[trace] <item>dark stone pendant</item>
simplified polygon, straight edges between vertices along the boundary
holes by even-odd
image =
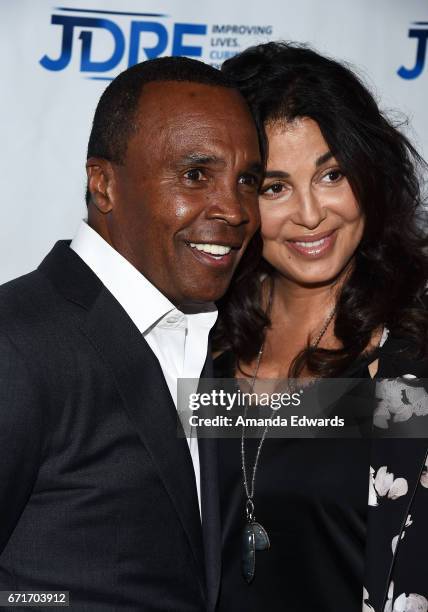
[[[268,550],[270,547],[270,543],[268,535],[265,529],[256,521],[251,522],[247,522],[243,530],[242,539],[242,572],[244,578],[248,584],[254,579],[255,571],[255,551]]]

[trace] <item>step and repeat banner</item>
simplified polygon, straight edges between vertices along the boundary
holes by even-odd
[[[0,283],[35,268],[57,239],[72,237],[80,220],[85,214],[85,154],[92,116],[98,99],[109,81],[125,68],[137,62],[163,55],[187,55],[219,67],[225,59],[253,44],[277,39],[307,42],[319,51],[351,63],[376,95],[382,107],[397,121],[409,123],[403,127],[424,155],[428,156],[428,69],[426,65],[428,30],[428,0],[265,0],[259,2],[248,0],[201,0],[197,3],[192,0],[57,0],[0,0],[1,122],[1,172]]]

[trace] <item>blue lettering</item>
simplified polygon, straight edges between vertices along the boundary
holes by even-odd
[[[73,41],[73,33],[74,27],[81,27],[100,28],[108,30],[113,36],[115,46],[111,57],[103,61],[91,61],[90,54],[92,39],[92,32],[86,30],[79,35],[82,42],[81,65],[81,70],[85,72],[103,72],[108,71],[115,67],[121,60],[123,56],[125,45],[125,41],[124,36],[121,30],[115,23],[110,20],[96,18],[74,17],[52,15],[51,24],[63,25],[63,33],[60,58],[54,60],[45,55],[40,61],[41,66],[49,70],[56,71],[63,70],[69,63],[71,58]]]
[[[183,36],[186,34],[201,35],[205,35],[207,30],[206,25],[189,24],[181,23],[176,23],[174,29],[172,52],[172,56],[177,56],[202,57],[202,47],[196,46],[188,46],[183,43]]]
[[[81,64],[81,72],[106,72],[116,67],[123,57],[125,46],[125,39],[123,33],[117,24],[110,20],[102,19],[91,19],[92,23],[91,27],[98,28],[102,28],[108,30],[113,36],[115,47],[111,57],[103,61],[92,61],[90,58],[90,53],[93,33],[89,31],[83,31],[79,37],[82,41]]]
[[[409,29],[409,37],[418,39],[416,54],[416,61],[415,65],[412,69],[408,69],[403,66],[402,65],[397,72],[400,77],[404,79],[415,79],[422,73],[425,63],[426,52],[428,33],[428,29]]]
[[[124,34],[120,26],[113,21],[102,17],[86,17],[63,15],[51,15],[51,24],[62,26],[62,37],[59,57],[55,58],[50,57],[46,54],[39,60],[42,67],[51,71],[58,71],[63,70],[69,65],[73,51],[74,28],[83,28],[79,35],[81,43],[80,71],[88,73],[103,73],[111,71],[121,62],[125,52],[126,42]],[[145,59],[152,59],[160,56],[166,51],[169,40],[168,28],[156,21],[131,21],[128,66],[132,66],[140,61],[139,55],[144,51]],[[203,53],[203,46],[185,44],[186,35],[195,36],[205,36],[207,32],[207,26],[203,24],[178,23],[173,25],[172,44],[172,55],[177,56],[201,57]],[[105,59],[97,60],[90,58],[93,52],[94,34],[94,29],[105,30],[111,34],[114,46],[110,56]],[[154,34],[155,39],[152,43]]]
[[[154,47],[142,47],[148,59],[152,59],[157,57],[165,51],[168,41],[168,34],[166,28],[161,24],[157,22],[146,22],[132,21],[131,26],[130,43],[129,60],[128,65],[131,66],[139,62],[140,32],[151,32],[157,35],[158,41]]]
[[[238,53],[237,51],[221,50],[211,49],[209,57],[213,60],[223,60],[223,61],[229,58],[233,57]]]
[[[76,19],[72,17],[52,15],[51,22],[54,25],[58,24],[63,26],[63,33],[60,57],[56,60],[54,60],[45,55],[41,58],[40,63],[43,67],[49,70],[54,71],[62,70],[69,64],[71,56],[73,39],[73,31]]]

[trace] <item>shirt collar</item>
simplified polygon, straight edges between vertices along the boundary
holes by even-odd
[[[122,306],[142,334],[147,332],[169,313],[176,310],[175,306],[144,276],[127,260],[110,245],[94,230],[83,220],[70,246],[76,253],[91,269]],[[211,303],[205,305],[202,312],[186,315],[186,319],[201,327],[210,329],[215,323],[217,316],[217,311],[215,305]]]

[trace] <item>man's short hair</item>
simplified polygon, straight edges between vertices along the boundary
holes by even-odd
[[[234,86],[227,76],[219,70],[199,61],[183,57],[162,57],[136,64],[123,72],[110,83],[99,100],[94,117],[88,144],[87,157],[99,157],[120,164],[124,162],[128,140],[137,128],[135,116],[144,85],[153,82],[163,82],[167,81],[182,82],[192,82],[220,87],[233,88]],[[85,202],[89,203],[90,194],[87,189]]]

